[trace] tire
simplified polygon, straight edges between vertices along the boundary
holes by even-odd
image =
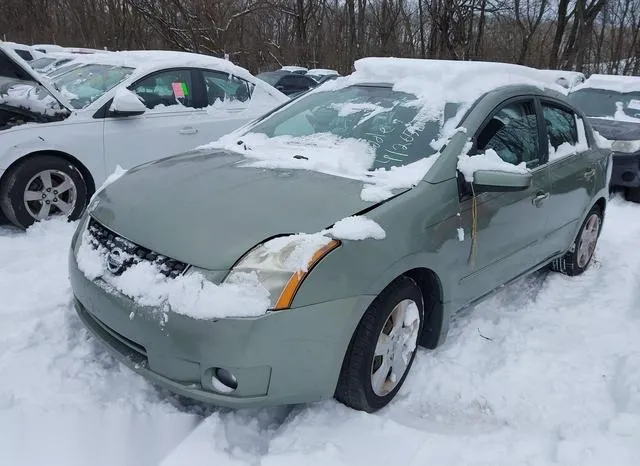
[[[582,274],[588,267],[593,257],[593,255],[601,229],[603,217],[600,207],[594,205],[587,215],[569,251],[562,257],[551,262],[551,270],[570,276],[576,276]],[[585,245],[586,249],[581,251],[584,241],[589,241],[589,245]],[[581,255],[586,252],[586,257]],[[596,230],[593,229],[595,225]]]
[[[0,208],[9,221],[19,227],[25,229],[36,221],[60,214],[65,215],[71,220],[79,218],[86,206],[88,200],[86,183],[80,171],[71,163],[59,157],[51,155],[39,155],[29,157],[15,165],[6,173],[0,186]],[[61,189],[60,193],[56,188]]]
[[[381,292],[368,308],[353,335],[345,357],[334,396],[340,402],[354,409],[369,412],[374,412],[389,404],[403,384],[415,358],[416,351],[424,320],[424,306],[422,293],[417,285],[412,279],[403,276],[397,279]],[[389,348],[393,347],[391,356],[374,356],[382,333],[390,334],[394,323],[392,314],[396,311],[398,317],[403,306],[405,317],[397,320],[403,324],[395,335],[384,339],[391,338]],[[400,367],[405,364],[404,372],[400,375],[394,373],[392,367],[386,372],[386,362],[394,361],[397,354]],[[411,302],[415,304],[414,310],[410,312]],[[403,343],[393,343],[394,338]],[[394,336],[398,334],[406,338]],[[383,380],[383,384],[375,382]],[[417,320],[412,318],[415,313]]]
[[[626,188],[625,191],[625,199],[628,201],[636,203],[640,203],[640,188]]]

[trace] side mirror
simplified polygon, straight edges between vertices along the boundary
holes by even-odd
[[[527,173],[492,170],[478,170],[474,172],[473,184],[475,192],[498,192],[519,191],[528,189],[531,185],[532,181],[532,174],[528,172]]]
[[[138,96],[133,92],[125,88],[121,88],[116,91],[108,112],[113,116],[121,116],[123,117],[140,115],[144,113],[147,109]]]

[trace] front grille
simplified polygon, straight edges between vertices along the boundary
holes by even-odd
[[[159,271],[168,278],[175,278],[185,272],[188,267],[188,264],[154,252],[149,249],[134,243],[122,237],[105,227],[94,219],[92,217],[89,222],[88,229],[91,245],[94,249],[103,248],[107,255],[107,266],[110,272],[115,275],[119,275],[133,265],[137,263],[145,261],[155,264]]]

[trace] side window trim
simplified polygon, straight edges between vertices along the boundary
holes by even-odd
[[[539,162],[533,169],[537,169],[548,163],[548,147],[542,143],[546,143],[546,129],[540,126],[544,123],[540,105],[538,101],[538,96],[526,94],[524,95],[512,97],[505,100],[496,105],[482,123],[471,139],[472,147],[469,154],[474,155],[478,154],[477,140],[479,136],[494,116],[500,112],[505,106],[528,102],[532,104],[536,115],[537,130],[538,136]]]

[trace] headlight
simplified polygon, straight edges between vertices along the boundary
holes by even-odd
[[[236,264],[225,280],[229,280],[237,273],[255,272],[263,286],[269,291],[271,298],[271,310],[280,310],[289,308],[297,291],[305,278],[313,267],[325,256],[331,251],[339,246],[340,242],[320,234],[307,235],[301,234],[291,236],[279,237],[268,241],[256,247],[243,256]]]

